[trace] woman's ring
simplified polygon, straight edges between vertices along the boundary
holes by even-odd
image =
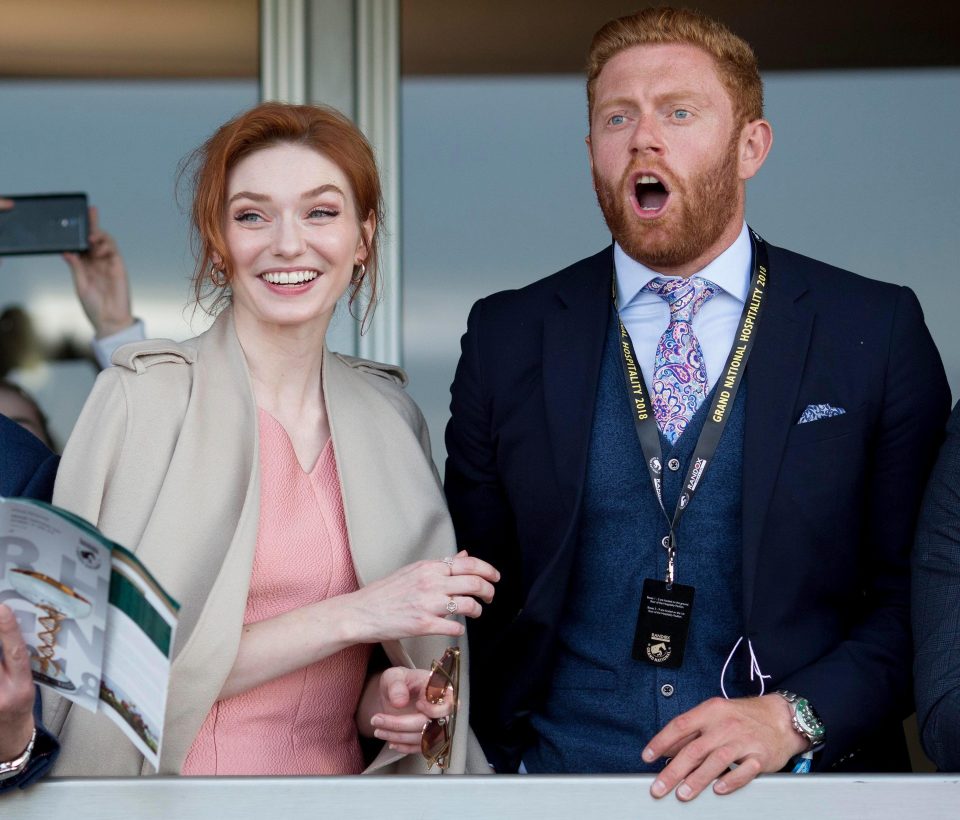
[[[453,573],[453,566],[455,558],[452,556],[447,556],[440,559],[443,563],[447,565],[449,573],[452,577]]]
[[[458,604],[453,597],[450,597],[446,606],[447,613],[452,615],[457,613],[458,609]]]

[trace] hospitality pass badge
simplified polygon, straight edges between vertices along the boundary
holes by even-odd
[[[634,659],[644,661],[653,665],[668,668],[681,668],[691,618],[695,587],[674,583],[669,588],[664,580],[645,579],[633,650]]]

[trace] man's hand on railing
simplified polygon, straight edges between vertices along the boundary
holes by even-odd
[[[651,794],[660,799],[675,788],[680,800],[692,800],[715,780],[714,791],[718,794],[730,793],[740,788],[762,773],[779,771],[796,755],[805,751],[809,743],[793,728],[790,705],[776,693],[759,697],[731,699],[713,698],[671,720],[649,743],[643,752],[643,760],[649,764],[659,758],[673,758],[651,786]],[[733,763],[737,768],[726,772]]]

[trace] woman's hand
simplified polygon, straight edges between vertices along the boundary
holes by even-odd
[[[444,559],[422,561],[403,567],[392,574],[341,598],[345,622],[349,627],[348,643],[370,643],[424,635],[460,636],[465,631],[462,623],[449,617],[456,614],[476,619],[482,612],[481,602],[488,603],[494,598],[494,585],[500,578],[499,572],[490,564],[461,551],[456,556]]]
[[[431,673],[427,670],[393,667],[370,679],[358,715],[358,728],[363,735],[376,737],[386,742],[390,748],[405,754],[418,754],[421,750],[421,731],[428,720],[447,716],[455,710],[451,698],[446,698],[443,704],[431,704],[425,698],[425,687]]]
[[[244,627],[237,656],[219,697],[223,699],[239,694],[268,681],[309,665],[352,645],[428,635],[461,636],[464,626],[450,615],[480,616],[482,609],[481,601],[489,603],[494,596],[494,584],[501,576],[493,566],[462,551],[456,555],[443,559],[422,561],[403,567],[392,574],[354,592],[329,598]]]

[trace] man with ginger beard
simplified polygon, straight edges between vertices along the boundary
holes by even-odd
[[[943,368],[912,290],[866,279],[769,244],[744,224],[745,182],[761,169],[772,143],[755,56],[747,44],[717,22],[694,12],[657,8],[612,21],[596,32],[589,55],[587,148],[598,197],[614,245],[528,287],[483,298],[471,311],[452,394],[445,487],[460,544],[502,571],[497,599],[471,627],[473,726],[498,772],[656,772],[651,794],[691,800],[705,788],[728,794],[764,771],[906,771],[908,764],[901,724],[910,707],[909,551],[919,500],[950,406]]]

